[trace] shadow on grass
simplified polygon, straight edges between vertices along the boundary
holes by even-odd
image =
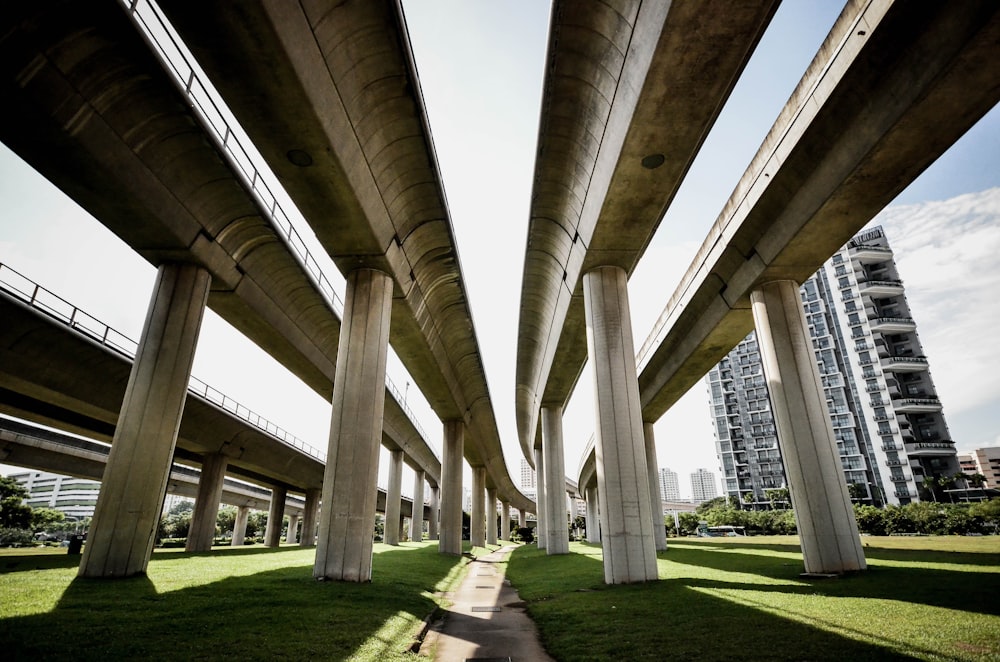
[[[51,612],[0,620],[0,635],[6,659],[43,659],[57,656],[81,660],[135,659],[346,659],[393,659],[405,649],[414,626],[437,607],[432,597],[435,587],[461,560],[440,555],[434,545],[395,549],[374,554],[372,583],[318,582],[312,578],[313,551],[294,548],[264,551],[270,561],[264,570],[200,584],[190,581],[191,574],[182,577],[183,588],[174,589],[162,580],[166,570],[155,561],[184,559],[185,554],[154,556],[149,576],[114,580],[72,579]],[[191,564],[225,563],[232,553],[188,555]],[[199,568],[182,565],[183,572],[197,574]],[[58,645],[54,645],[53,633],[58,633]]]
[[[798,586],[783,584],[754,584],[754,590],[842,597],[878,598],[991,615],[1000,615],[1000,602],[995,599],[996,591],[1000,589],[1000,575],[996,572],[976,572],[912,566],[878,565],[877,559],[918,563],[930,563],[943,554],[957,554],[981,561],[991,555],[979,554],[880,549],[881,554],[867,554],[877,548],[866,547],[866,556],[870,563],[867,571],[845,575],[836,579],[804,579],[799,576],[803,569],[800,555],[793,559],[745,552],[770,547],[733,545],[715,546],[686,545],[679,543],[657,556],[672,562],[730,572],[749,573],[772,579],[803,583]],[[1000,559],[993,555],[994,566],[1000,563]]]
[[[967,615],[978,622],[976,633],[947,631],[945,643],[902,634],[907,626],[933,630],[933,624],[899,624],[904,617],[885,602],[866,603],[841,598],[884,599],[990,614],[998,612],[992,601],[1000,579],[1000,574],[909,568],[881,567],[841,579],[805,582],[799,577],[801,559],[746,553],[746,549],[677,544],[658,558],[695,567],[656,582],[634,585],[604,586],[600,549],[593,545],[578,546],[584,553],[550,557],[531,549],[521,548],[512,554],[507,572],[538,625],[546,649],[560,660],[663,659],[730,660],[734,659],[819,660],[986,659],[997,646],[996,636],[990,634],[989,616]],[[759,583],[723,573],[749,573],[761,576]],[[968,655],[948,656],[964,645]]]

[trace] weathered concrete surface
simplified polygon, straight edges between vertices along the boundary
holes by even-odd
[[[462,531],[463,493],[462,485],[463,473],[462,463],[465,429],[464,423],[460,420],[450,420],[443,423],[442,475],[441,488],[439,552],[456,555],[462,554]]]
[[[200,552],[210,551],[214,539],[219,508],[221,501],[227,464],[226,456],[218,453],[204,456],[198,485],[198,489],[185,546],[185,551]]]
[[[478,558],[469,564],[465,577],[457,589],[445,595],[452,603],[444,612],[442,619],[432,625],[420,649],[421,655],[432,655],[435,660],[511,659],[544,662],[553,660],[541,645],[535,625],[528,616],[516,592],[505,578],[502,563],[515,547],[506,546],[490,554]]]
[[[543,500],[546,521],[544,546],[548,555],[565,554],[569,552],[569,535],[567,523],[563,444],[562,427],[563,408],[559,406],[543,407],[541,411],[543,466],[545,495]]]

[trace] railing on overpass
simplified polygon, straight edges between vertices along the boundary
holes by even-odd
[[[276,179],[266,165],[256,166],[256,160],[239,139],[233,128],[239,125],[233,120],[227,120],[231,115],[213,86],[201,80],[186,54],[186,50],[157,6],[149,0],[121,0],[133,22],[176,85],[190,102],[195,113],[214,137],[236,175],[242,178],[245,188],[255,196],[266,215],[314,284],[339,316],[343,318],[343,302],[287,215],[265,178]],[[426,442],[429,438],[387,373],[386,384],[416,429]]]
[[[61,322],[77,332],[96,341],[131,360],[136,356],[138,343],[73,305],[4,264],[0,262],[0,290],[8,293],[32,307]],[[189,392],[221,408],[284,443],[324,462],[327,456],[297,437],[195,377],[191,376],[188,388]]]

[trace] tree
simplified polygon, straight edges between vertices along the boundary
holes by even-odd
[[[986,476],[980,473],[976,473],[968,476],[967,477],[968,484],[973,487],[979,488],[983,487],[986,481]]]
[[[937,480],[943,491],[947,491],[950,488],[954,487],[956,482],[954,477],[950,476],[940,476]],[[950,496],[951,500],[953,500],[953,496]]]
[[[700,515],[702,515],[717,507],[724,507],[729,503],[729,499],[727,497],[721,496],[705,501],[697,506],[695,512]]]
[[[849,495],[852,501],[855,500],[864,500],[868,495],[865,485],[861,483],[848,483],[847,486]]]
[[[936,486],[937,488],[937,480],[932,476],[925,476],[922,482],[922,486],[926,491],[930,493],[933,501],[937,502],[935,491]]]
[[[777,488],[773,489],[765,490],[765,495],[768,499],[772,508],[776,509],[780,503],[789,506],[790,504],[790,499],[789,490],[786,488]]]
[[[32,509],[22,502],[29,495],[28,491],[15,480],[8,477],[0,477],[0,528],[11,529],[28,529],[31,523]]]
[[[237,512],[236,506],[225,505],[219,508],[217,515],[217,527],[222,534],[231,533],[234,531]]]
[[[65,520],[65,513],[51,508],[43,507],[32,509],[30,527],[33,532],[38,533],[44,531],[49,531],[55,525]]]

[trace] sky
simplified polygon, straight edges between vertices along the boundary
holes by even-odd
[[[514,369],[520,293],[549,19],[548,3],[537,0],[474,3],[467,0],[405,0],[404,8],[507,464],[516,484],[522,455],[516,435],[514,408]],[[1000,320],[1000,307],[994,295],[1000,282],[1000,114],[996,107],[873,221],[885,226],[951,430],[960,451],[1000,443],[1000,362],[993,343]],[[840,11],[830,0],[789,0],[782,4],[629,283],[634,344],[640,347],[702,241]],[[5,148],[0,149],[0,261],[132,338],[138,339],[155,274],[154,269]],[[330,416],[330,405],[208,310],[192,374],[325,452]],[[682,496],[690,496],[689,474],[702,467],[719,474],[705,388],[699,383],[655,425],[658,463],[679,473]],[[588,366],[564,414],[566,473],[575,480],[581,453],[594,428],[592,379]],[[438,452],[442,427],[396,359],[390,358],[389,376],[404,393]],[[413,484],[406,467],[404,493]]]

